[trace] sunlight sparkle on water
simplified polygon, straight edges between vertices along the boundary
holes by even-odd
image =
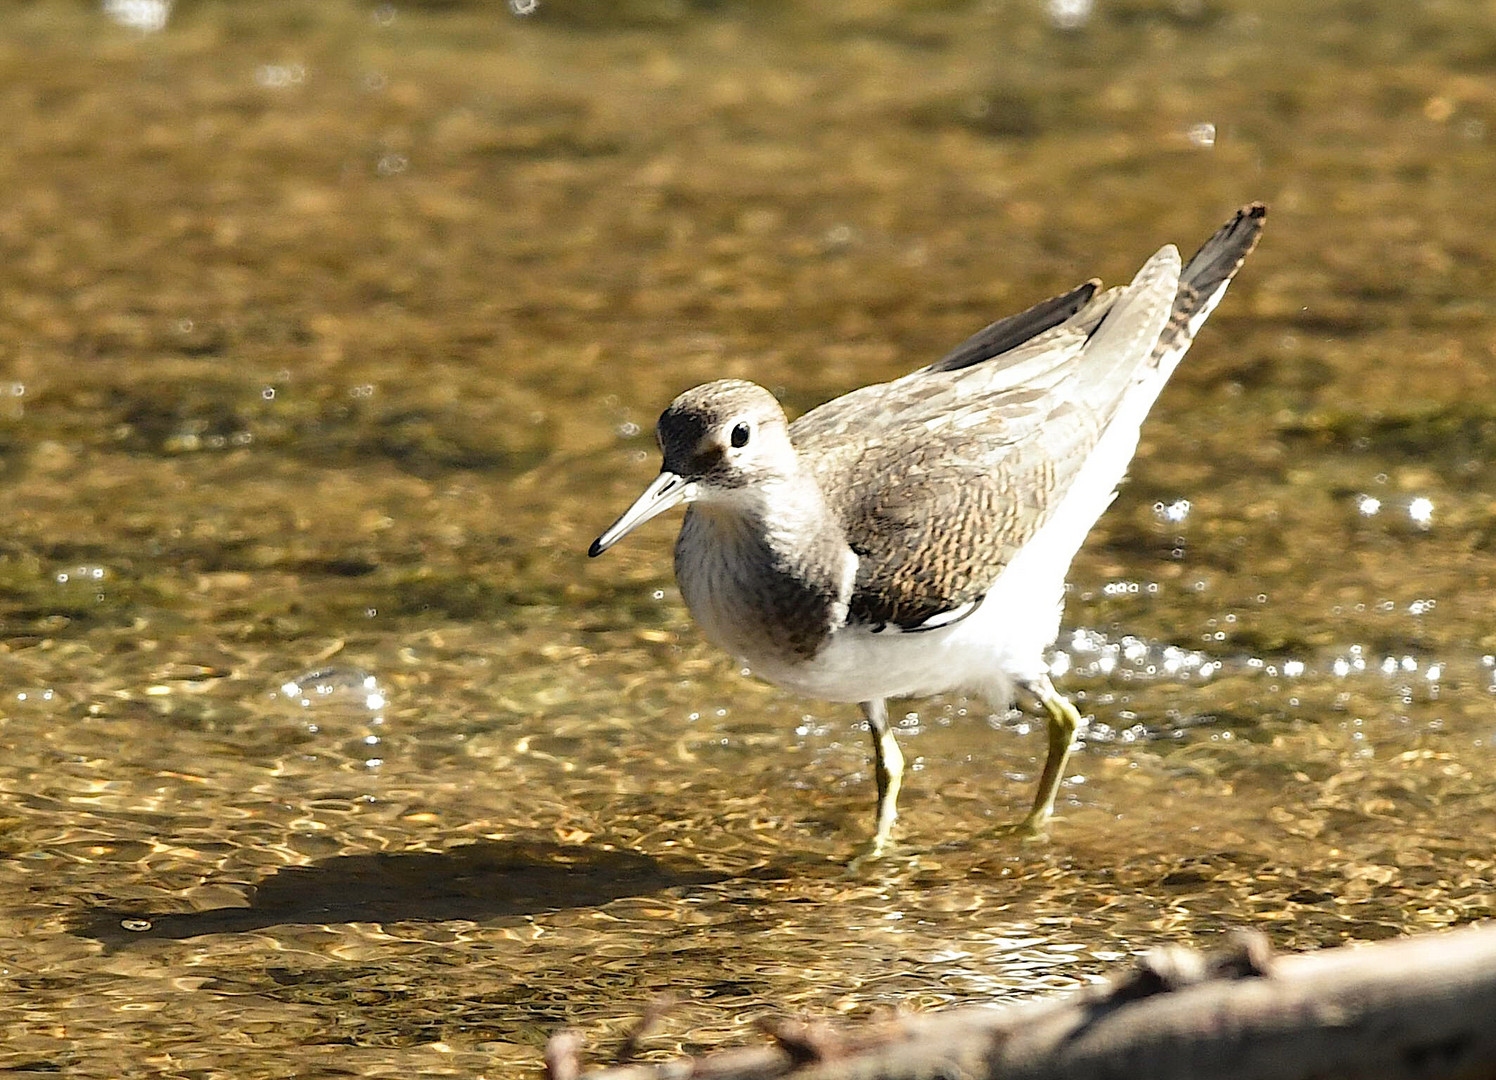
[[[1114,641],[1097,631],[1080,628],[1071,632],[1064,648],[1057,648],[1049,657],[1049,672],[1053,677],[1075,672],[1082,677],[1109,676],[1120,673],[1129,680],[1159,678],[1174,679],[1209,678],[1220,672],[1221,662],[1204,653],[1170,644],[1164,646],[1130,634]]]
[[[55,573],[55,581],[59,584],[67,584],[71,582],[101,582],[108,576],[108,571],[105,567],[93,565],[80,565],[67,570]]]
[[[1156,518],[1161,522],[1176,523],[1183,522],[1188,516],[1191,510],[1191,502],[1186,499],[1178,499],[1170,503],[1159,502],[1154,504],[1153,510]]]
[[[284,683],[280,688],[282,694],[302,707],[310,707],[323,702],[340,701],[352,701],[372,711],[383,709],[388,701],[374,676],[357,669],[337,668],[325,668],[308,672]]]
[[[172,0],[103,0],[102,9],[104,14],[118,25],[145,33],[155,33],[165,29],[172,7]]]
[[[1052,25],[1060,30],[1076,30],[1086,25],[1094,12],[1094,0],[1047,0],[1046,13]]]
[[[257,85],[270,89],[283,89],[303,84],[306,80],[307,70],[303,64],[293,63],[291,64],[266,64],[257,69],[255,79]]]

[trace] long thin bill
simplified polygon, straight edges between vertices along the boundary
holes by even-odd
[[[662,471],[629,508],[606,530],[593,542],[588,551],[590,557],[598,556],[636,528],[678,504],[686,498],[690,484],[686,479],[668,471]]]

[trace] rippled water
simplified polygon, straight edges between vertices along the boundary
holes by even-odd
[[[1454,4],[1127,3],[561,4],[138,4],[37,1],[10,12],[0,39],[0,517],[0,1070],[85,1076],[500,1075],[535,1065],[547,1034],[576,1024],[604,1060],[653,1001],[673,999],[647,1053],[754,1039],[751,1022],[770,1007],[834,1015],[1007,999],[1078,985],[1134,950],[1256,925],[1282,949],[1379,938],[1492,916],[1496,711],[1493,219],[1496,17]],[[1098,273],[1117,280],[1165,240],[1189,248],[1252,197],[1272,205],[1265,239],[1153,413],[1130,481],[1078,560],[1056,663],[1093,725],[1047,845],[992,834],[1026,808],[1044,742],[1033,720],[952,697],[907,706],[903,858],[848,873],[847,860],[872,826],[872,776],[855,710],[794,698],[744,678],[696,637],[670,581],[667,523],[590,563],[584,547],[653,473],[652,418],[680,388],[723,374],[763,381],[796,409],[924,363],[988,320]]]

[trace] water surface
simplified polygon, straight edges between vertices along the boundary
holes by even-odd
[[[575,1024],[604,1059],[652,1000],[675,998],[649,1054],[744,1041],[768,1008],[832,1016],[1012,999],[1079,985],[1134,950],[1257,926],[1284,950],[1384,938],[1491,916],[1496,414],[1492,395],[1496,18],[1459,5],[1241,3],[988,3],[542,4],[180,4],[157,30],[118,24],[138,7],[41,0],[12,11],[0,41],[0,519],[0,1069],[81,1076],[504,1075],[535,1066],[548,1033]],[[1044,747],[1036,722],[955,697],[907,705],[903,859],[850,875],[845,864],[872,826],[872,776],[856,710],[792,697],[749,680],[697,638],[672,585],[664,521],[592,563],[584,547],[653,474],[652,419],[680,388],[726,374],[770,385],[794,411],[926,362],[987,321],[1094,275],[1124,279],[1163,241],[1191,249],[1247,199],[1272,205],[1265,239],[1152,414],[1131,479],[1076,562],[1059,651],[1060,683],[1094,719],[1047,846],[992,835],[1026,808]]]

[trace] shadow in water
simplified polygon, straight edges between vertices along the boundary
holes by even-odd
[[[381,853],[331,857],[304,867],[289,867],[272,874],[255,886],[248,906],[183,913],[155,913],[99,907],[86,912],[73,931],[115,947],[152,939],[180,939],[206,934],[243,932],[290,924],[467,920],[481,920],[600,905],[622,897],[649,895],[674,887],[713,884],[734,875],[666,864],[648,856],[622,850],[538,841],[486,841],[437,852]]]

